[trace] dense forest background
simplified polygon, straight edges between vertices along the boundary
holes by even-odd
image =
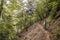
[[[39,22],[43,25],[44,22],[47,24],[45,25],[46,26],[45,29],[47,29],[52,34],[52,37],[51,40],[57,40],[58,39],[58,35],[60,35],[60,0],[0,0],[0,40],[19,40],[19,38],[17,34],[18,34],[23,31],[27,28],[33,24],[34,24],[34,23]],[[53,31],[51,31],[52,29]],[[53,27],[55,27],[53,28]],[[56,28],[58,28],[56,29]],[[51,27],[52,26],[52,27]],[[54,29],[55,28],[55,29]]]

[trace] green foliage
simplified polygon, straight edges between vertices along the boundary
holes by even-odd
[[[37,22],[42,21],[46,19],[47,26],[48,25],[52,22],[54,21],[52,20],[57,20],[58,19],[60,14],[56,12],[58,11],[57,10],[60,8],[59,4],[60,6],[60,1],[58,0],[59,1],[55,0],[52,1],[48,0],[39,0],[38,2],[34,2],[37,0],[29,0],[29,1],[26,6],[29,8],[33,6],[31,5],[34,4],[34,8],[31,9],[33,9],[31,13],[29,13],[25,11],[27,9],[24,10],[23,8],[25,3],[21,2],[24,0],[9,0],[9,1],[10,3],[11,4],[7,4],[7,2],[8,0],[6,1],[4,1],[2,6],[1,4],[0,7],[1,11],[0,14],[2,11],[2,14],[0,18],[0,40],[18,40],[18,38],[16,34],[18,34],[19,33],[33,24]],[[53,32],[57,34],[58,34],[58,30],[56,31]],[[58,26],[60,24],[59,22]],[[2,9],[3,7],[3,11]]]
[[[0,25],[0,40],[11,40],[15,38],[16,34],[13,27],[12,23],[8,22],[1,22]]]

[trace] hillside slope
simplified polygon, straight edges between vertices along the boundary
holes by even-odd
[[[23,32],[19,34],[20,40],[50,40],[50,35],[48,31],[44,30],[42,26],[38,23],[36,23],[34,24],[28,28],[28,29]]]

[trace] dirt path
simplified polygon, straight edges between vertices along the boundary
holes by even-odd
[[[20,40],[50,40],[50,35],[48,31],[44,30],[42,26],[38,23],[35,23],[35,24],[31,26],[25,31],[21,33],[20,34]]]

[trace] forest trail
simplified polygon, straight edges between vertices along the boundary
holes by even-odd
[[[44,27],[38,23],[36,23],[34,24],[28,28],[28,29],[18,35],[20,35],[20,40],[50,40],[50,36],[49,32],[42,28]]]

